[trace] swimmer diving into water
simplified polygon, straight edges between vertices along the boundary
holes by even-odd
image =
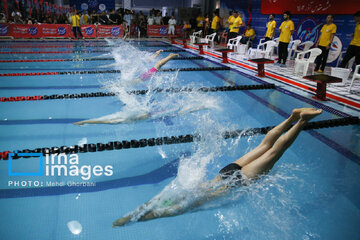
[[[154,54],[150,56],[150,58],[155,59],[158,57],[161,52],[163,52],[163,50],[161,49],[157,51],[154,53]],[[106,68],[115,67],[116,65],[116,63],[111,63],[113,64],[103,65],[99,66],[99,68]],[[106,53],[108,54],[105,54],[106,55],[111,55],[111,53]],[[100,56],[104,56],[105,55],[103,54],[104,55],[100,55]]]
[[[208,104],[207,102],[188,102],[190,103],[180,108],[167,109],[159,109],[152,111],[146,112],[142,111],[138,111],[130,112],[129,111],[123,112],[119,112],[101,117],[82,121],[77,122],[73,123],[74,125],[95,124],[114,124],[129,123],[149,119],[158,119],[164,117],[170,117],[177,116],[198,111],[213,108],[217,108],[217,106]]]
[[[197,191],[201,197],[191,202],[191,204],[185,207],[180,203],[185,199],[185,195],[170,197],[163,197],[162,192],[149,201],[125,216],[113,222],[113,227],[118,226],[122,226],[130,222],[139,221],[145,221],[153,219],[178,215],[195,208],[211,200],[225,195],[233,186],[242,186],[242,175],[246,178],[255,180],[259,178],[270,171],[283,154],[291,145],[297,137],[307,122],[323,112],[320,110],[310,108],[304,108],[300,109],[294,109],[290,117],[269,131],[261,142],[257,147],[234,162],[221,169],[216,177],[209,181],[202,184]],[[289,129],[285,134],[282,133]],[[294,122],[296,123],[291,127]],[[165,189],[169,187],[169,184]]]

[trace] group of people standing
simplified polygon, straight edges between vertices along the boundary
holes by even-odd
[[[322,52],[315,60],[316,65],[314,70],[319,73],[324,72],[332,42],[337,30],[337,26],[333,23],[334,17],[331,13],[326,19],[326,23],[322,27],[320,31],[320,37],[314,45],[314,47],[320,48]],[[279,28],[280,31],[278,49],[278,60],[275,64],[281,67],[286,67],[286,61],[288,57],[288,47],[295,29],[294,23],[291,19],[291,13],[288,11],[284,11],[283,16],[284,21],[281,24]],[[356,65],[360,64],[360,10],[353,15],[356,23],[355,29],[352,35],[353,38],[347,50],[340,67],[345,68],[350,59],[355,56],[355,61]],[[239,30],[244,24],[238,12],[234,10],[226,22],[229,24],[228,40],[237,37],[239,34]],[[269,14],[269,20],[266,25],[265,42],[275,39],[275,32],[277,24],[275,20],[275,14]],[[240,42],[243,44],[249,44],[250,47],[256,35],[250,24],[247,24],[246,29]],[[217,12],[214,12],[214,17],[211,23],[211,33],[218,32],[220,25],[220,19]]]

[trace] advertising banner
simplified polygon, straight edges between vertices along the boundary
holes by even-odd
[[[97,37],[106,38],[113,38],[122,37],[123,35],[123,27],[120,25],[113,25],[109,26],[105,25],[98,25],[97,28]]]
[[[168,26],[166,25],[149,25],[147,28],[147,35],[150,36],[159,36],[159,37],[163,36],[167,36],[168,34]],[[181,35],[183,30],[183,26],[175,26],[175,34],[177,35]]]
[[[81,25],[81,31],[82,35],[86,38],[94,38],[98,37],[96,35],[97,32],[96,27],[95,25]]]
[[[67,38],[71,37],[71,29],[70,25],[62,24],[43,24],[39,26],[41,30],[41,37],[62,37]]]

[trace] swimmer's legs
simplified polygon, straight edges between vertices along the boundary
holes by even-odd
[[[247,177],[251,178],[255,178],[262,174],[263,174],[269,171],[283,154],[287,148],[291,146],[307,122],[318,115],[322,113],[322,110],[311,109],[307,109],[300,112],[300,118],[296,124],[289,130],[283,135],[279,137],[272,147],[261,156],[255,160],[246,165],[242,167],[242,171]]]
[[[158,70],[171,59],[179,56],[178,54],[174,54],[172,53],[170,54],[166,57],[157,62],[154,67],[157,71]]]
[[[299,109],[294,109],[290,117],[269,131],[264,138],[260,144],[254,149],[237,160],[234,162],[243,167],[258,158],[270,149],[274,144],[279,137],[290,127],[293,122],[297,121],[300,117],[300,113],[303,111],[307,110],[309,108],[303,108]]]

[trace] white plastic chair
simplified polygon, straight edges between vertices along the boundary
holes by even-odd
[[[360,68],[360,64],[358,65],[356,65],[353,75],[349,89],[349,92],[351,92],[351,89],[353,85],[355,79],[360,79],[360,74],[359,72]]]
[[[271,58],[273,52],[274,46],[275,48],[276,42],[274,41],[266,41],[268,42],[264,42],[258,45],[256,49],[249,49],[249,56],[252,56],[258,58]]]
[[[195,32],[190,36],[190,41],[192,44],[196,43],[196,39],[201,37],[202,30]]]
[[[235,38],[229,39],[227,46],[228,49],[234,49],[234,52],[237,52],[237,48],[240,43],[240,41],[242,38],[242,36],[238,36]]]
[[[290,42],[288,46],[288,59],[293,59],[295,58],[295,54],[294,54],[298,47],[301,43],[301,40],[294,40]]]
[[[205,38],[201,38],[201,42],[203,42],[211,45],[209,46],[212,48],[214,48],[214,40],[216,36],[216,33],[212,33],[214,34],[206,35]],[[206,48],[208,47],[206,46],[205,46]]]
[[[301,73],[302,71],[302,76],[305,76],[307,73],[309,66],[310,63],[314,63],[316,57],[320,55],[322,51],[318,48],[314,48],[304,52],[299,53],[296,58],[295,60],[294,73]],[[310,55],[307,57],[305,56]]]
[[[302,48],[302,50],[295,49],[295,50],[294,56],[295,58],[298,53],[308,51],[314,44],[315,43],[311,41],[307,41],[305,42],[304,42],[298,45],[298,48]]]

